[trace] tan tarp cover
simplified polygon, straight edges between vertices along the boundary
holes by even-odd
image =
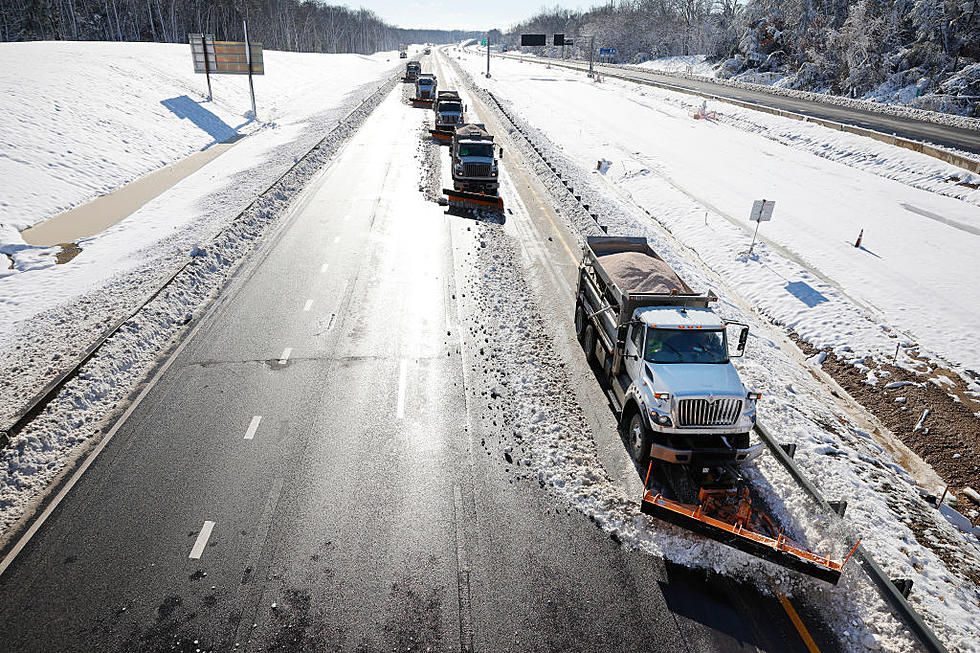
[[[602,255],[598,257],[599,262],[616,285],[625,293],[670,293],[674,291],[689,294],[693,292],[679,277],[665,261],[639,252],[622,252]]]

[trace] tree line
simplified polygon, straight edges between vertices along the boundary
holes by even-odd
[[[313,0],[0,0],[0,41],[69,40],[186,42],[188,33],[208,33],[220,40],[240,40],[244,38],[242,21],[247,19],[250,39],[262,43],[266,49],[308,52],[368,54],[397,48],[399,44],[419,42],[446,43],[474,37],[476,33],[441,30],[409,30],[392,27],[371,11],[330,5]]]
[[[980,116],[980,0],[614,0],[587,11],[572,11],[558,7],[547,9],[513,27],[502,37],[507,45],[518,48],[520,33],[562,33],[579,36],[574,46],[576,56],[587,57],[588,35],[595,36],[596,47],[616,47],[619,62],[629,63],[662,56],[702,54],[721,64],[718,75],[764,82],[779,79],[781,85],[857,97],[886,89],[916,96],[928,95],[933,103],[949,100],[952,106],[926,106]],[[555,56],[561,49],[549,45],[548,53]]]

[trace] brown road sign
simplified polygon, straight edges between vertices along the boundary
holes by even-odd
[[[189,34],[189,41],[191,46],[195,73],[226,74],[249,74],[249,64],[244,42],[227,41],[215,41],[212,35]],[[257,75],[264,74],[262,43],[250,43],[251,60],[251,73]]]

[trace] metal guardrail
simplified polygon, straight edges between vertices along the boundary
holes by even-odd
[[[874,583],[883,599],[896,611],[924,647],[932,653],[947,653],[947,649],[940,641],[895,585],[886,573],[859,543],[853,556],[868,576]],[[777,460],[790,474],[800,487],[830,515],[839,515],[824,498],[813,484],[803,473],[771,432],[758,422],[755,430]],[[852,546],[856,543],[851,537],[847,545]]]
[[[829,128],[869,138],[924,154],[974,173],[980,173],[980,161],[953,153],[947,150],[923,142],[831,120],[807,115],[734,98],[704,92],[678,85],[641,78],[632,75],[612,73],[602,70],[602,75],[627,81],[692,95],[782,117],[819,124]],[[582,72],[585,68],[580,64],[571,64],[549,59],[535,61],[528,59],[529,63],[544,63]],[[518,57],[497,54],[497,56],[514,60]]]
[[[82,356],[73,364],[59,373],[52,379],[16,413],[11,422],[0,429],[0,449],[4,447],[39,414],[100,350],[108,340],[172,284],[175,279],[193,262],[195,258],[187,258],[174,272],[134,309],[104,332],[87,348]],[[309,155],[326,141],[337,127],[336,126],[313,145],[288,168],[272,182],[235,216],[229,224],[236,222],[288,175],[309,157]],[[383,93],[390,84],[392,88],[401,80],[400,73],[389,78],[342,118],[338,120],[338,126],[347,121],[367,103]]]
[[[885,572],[861,545],[857,544],[853,557],[876,587],[882,597],[905,623],[916,638],[929,653],[948,653],[947,649],[924,621],[922,617],[906,599]],[[761,424],[757,424],[755,430],[782,466],[786,469],[797,484],[830,515],[835,515],[842,520],[837,512],[803,473],[775,437]],[[541,150],[515,122],[493,93],[483,90],[486,96],[502,115],[524,139],[569,193],[573,193],[568,181],[562,175],[553,161],[549,161]],[[590,212],[588,204],[581,204],[580,196],[576,195],[576,199],[598,224],[598,217],[594,212]],[[854,546],[856,542],[853,537],[847,546]],[[475,86],[478,96],[480,90]]]

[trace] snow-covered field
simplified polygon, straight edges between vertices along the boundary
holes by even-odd
[[[365,56],[265,52],[265,75],[254,77],[258,120],[252,120],[246,76],[212,76],[214,102],[207,102],[204,75],[194,75],[188,45],[37,42],[0,44],[5,67],[0,76],[0,111],[7,119],[0,143],[0,176],[6,181],[0,203],[0,254],[11,256],[11,268],[0,269],[0,360],[20,374],[4,380],[4,401],[0,406],[0,421],[4,421],[65,361],[73,359],[121,313],[132,309],[200,244],[206,243],[334,126],[401,65],[394,52]],[[66,265],[55,265],[56,247],[26,246],[18,231],[236,134],[248,134],[232,148],[102,233],[78,241],[83,252]]]
[[[690,98],[609,82],[597,86],[579,74],[499,61],[490,80],[481,75],[481,59],[464,56],[462,62],[476,85],[490,89],[514,114],[612,234],[643,235],[695,288],[713,287],[722,295],[719,310],[726,318],[747,320],[754,328],[750,354],[738,364],[743,378],[766,394],[759,411],[767,426],[798,446],[797,462],[828,498],[847,497],[850,529],[891,575],[915,579],[911,601],[952,650],[977,651],[980,640],[977,579],[980,557],[976,539],[959,533],[920,498],[920,487],[873,438],[863,413],[836,403],[811,366],[780,331],[786,319],[856,356],[895,348],[884,319],[851,279],[854,273],[877,277],[871,287],[902,293],[911,269],[891,285],[881,280],[899,272],[894,264],[877,269],[840,257],[824,272],[824,257],[852,255],[853,241],[845,232],[881,202],[893,221],[896,215],[888,195],[915,192],[916,202],[964,202],[976,216],[976,205],[928,191],[790,145],[775,143],[750,128],[692,120]],[[567,461],[542,467],[585,513],[632,545],[693,565],[706,565],[736,576],[758,576],[741,556],[717,555],[717,547],[694,548],[640,528],[603,485],[596,461],[586,460],[587,440],[576,451],[580,475],[563,471]],[[906,650],[910,646],[866,583],[852,576],[823,597],[828,613],[835,616],[849,650]],[[771,457],[762,457],[751,473],[754,482],[770,487],[777,514],[800,530],[799,537],[812,546],[821,547],[820,526],[807,523],[814,510],[779,472]],[[777,199],[775,222],[763,224],[766,235],[780,218],[797,228],[775,232],[800,251],[778,243],[757,245],[754,256],[745,256],[751,237],[744,219],[753,198]],[[595,224],[545,166],[538,164],[559,206],[582,234],[599,233]],[[904,311],[892,310],[889,319],[944,314],[941,297],[922,289]],[[962,253],[957,260],[931,253],[928,264],[919,258],[905,263],[913,269],[929,264],[973,277],[976,264]],[[857,202],[863,211],[826,211],[822,223],[808,214],[811,186],[829,207]],[[934,165],[898,151],[885,153],[904,160],[910,181],[920,167]],[[912,241],[921,247],[935,234],[933,225],[915,226]],[[827,149],[853,148],[856,160],[868,158],[861,144],[828,141]],[[765,174],[783,194],[773,195],[753,178]],[[854,196],[859,188],[850,178],[872,187],[872,199]],[[822,242],[837,228],[841,253]],[[901,240],[885,219],[883,243]],[[793,583],[792,591],[819,592],[810,582]],[[886,256],[869,245],[857,256]],[[894,243],[888,257],[910,252]],[[745,211],[726,211],[718,205],[742,205]],[[613,163],[597,173],[599,158]],[[788,238],[796,232],[815,234],[810,238]],[[970,351],[968,338],[957,351]],[[972,300],[977,291],[962,287]],[[561,432],[557,443],[573,437]],[[504,411],[517,416],[517,406]],[[711,107],[728,114],[729,107]]]

